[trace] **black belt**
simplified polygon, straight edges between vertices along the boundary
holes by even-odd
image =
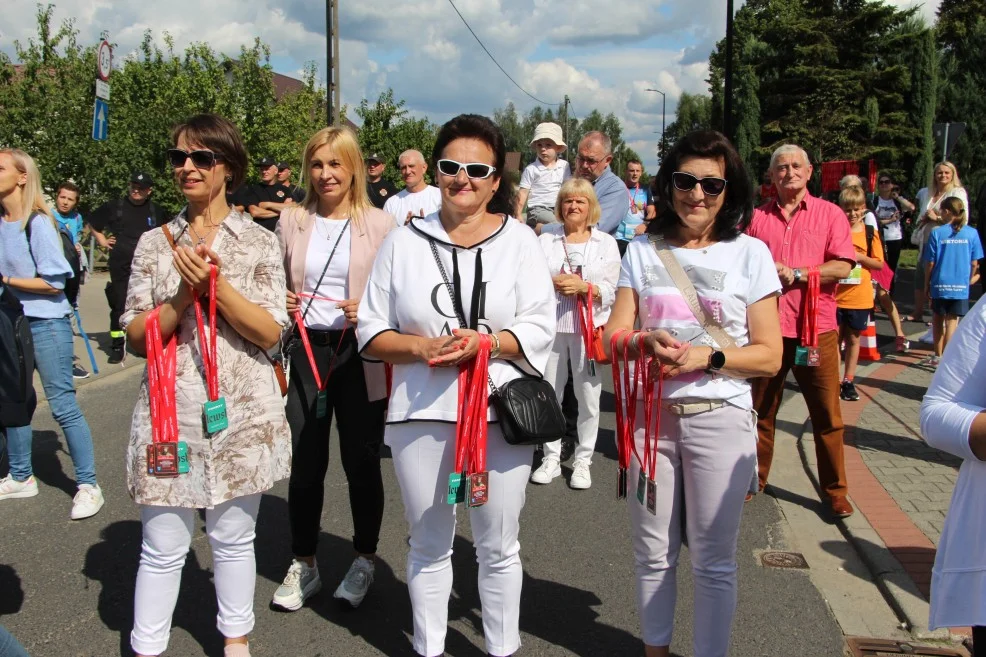
[[[355,332],[351,327],[345,331],[347,335],[343,339],[343,330],[329,330],[307,329],[309,340],[313,346],[330,346],[334,347],[342,342],[343,344],[355,340]],[[298,339],[300,344],[300,335],[296,327],[293,331],[293,337]]]

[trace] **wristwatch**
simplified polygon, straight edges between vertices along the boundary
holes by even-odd
[[[720,370],[726,365],[726,358],[724,352],[714,349],[710,354],[707,366],[706,371],[712,373]]]
[[[803,276],[803,271],[799,268],[794,268],[793,270],[794,282],[800,282]]]

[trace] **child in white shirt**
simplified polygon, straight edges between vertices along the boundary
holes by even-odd
[[[519,221],[525,205],[528,205],[527,224],[540,234],[539,225],[556,222],[555,205],[558,193],[563,182],[571,177],[570,166],[566,160],[559,159],[559,155],[568,149],[563,139],[562,128],[554,123],[546,122],[538,125],[530,144],[537,155],[537,159],[525,168],[521,177],[515,214]]]

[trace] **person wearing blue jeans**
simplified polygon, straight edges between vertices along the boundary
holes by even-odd
[[[66,278],[71,275],[71,268],[65,258],[52,216],[41,193],[40,177],[32,157],[17,149],[0,149],[0,204],[3,210],[0,225],[0,270],[3,285],[11,289],[21,303],[29,324],[34,342],[35,362],[52,414],[65,435],[74,464],[78,491],[73,500],[71,519],[83,519],[96,514],[104,504],[103,495],[96,481],[92,439],[89,427],[77,403],[72,375],[73,359],[73,336],[70,317],[72,311],[63,291]],[[31,467],[32,428],[27,426],[5,428],[11,473],[0,480],[0,500],[34,497],[39,490]],[[31,224],[30,244],[23,229],[29,220]]]
[[[0,624],[0,657],[30,657],[21,644]]]

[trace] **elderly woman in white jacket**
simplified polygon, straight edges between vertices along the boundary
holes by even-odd
[[[554,387],[561,402],[570,363],[578,406],[578,444],[574,452],[573,471],[569,484],[574,489],[586,489],[591,486],[590,465],[598,432],[601,385],[600,373],[590,367],[585,345],[578,303],[591,292],[593,328],[605,324],[609,316],[620,274],[620,253],[615,239],[610,235],[594,228],[601,216],[601,208],[591,183],[581,178],[571,178],[562,185],[555,206],[556,215],[561,223],[543,225],[539,239],[553,278],[557,303],[557,331],[544,376]],[[561,439],[544,445],[544,458],[541,465],[531,476],[531,482],[546,485],[560,475]]]
[[[978,649],[974,654],[981,655],[986,651],[986,387],[968,383],[986,381],[986,302],[980,300],[959,325],[941,360],[921,407],[921,429],[928,444],[963,459],[938,548],[932,574],[930,628],[972,626],[974,643]]]

